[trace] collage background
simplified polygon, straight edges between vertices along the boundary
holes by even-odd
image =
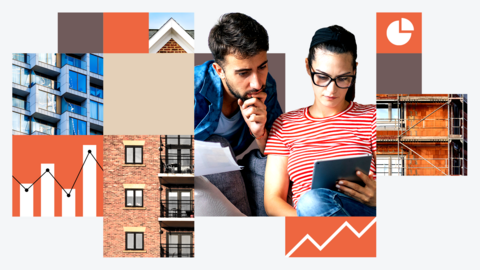
[[[41,265],[48,265],[53,269],[84,269],[88,267],[115,269],[151,268],[204,269],[215,267],[230,269],[261,268],[265,267],[284,269],[311,267],[331,269],[356,269],[453,268],[470,269],[478,267],[478,243],[480,239],[480,216],[478,212],[480,183],[480,172],[471,169],[468,177],[391,177],[378,179],[377,258],[329,258],[287,259],[284,254],[284,218],[195,218],[195,258],[178,260],[166,259],[117,259],[103,258],[102,218],[46,218],[31,220],[11,217],[11,194],[7,191],[0,198],[1,230],[4,234],[2,249],[2,265],[10,267],[32,268]],[[376,70],[376,12],[423,12],[423,93],[467,93],[471,102],[477,100],[477,85],[470,80],[460,80],[462,76],[476,76],[480,56],[476,53],[479,42],[477,31],[477,9],[474,1],[437,1],[434,5],[425,1],[406,1],[386,3],[382,1],[344,1],[340,3],[323,1],[298,1],[278,4],[255,1],[232,2],[188,1],[163,3],[158,1],[117,1],[113,4],[106,1],[63,2],[59,1],[24,1],[3,3],[0,19],[3,31],[0,59],[2,95],[0,107],[3,116],[1,136],[6,154],[1,157],[1,190],[11,190],[11,133],[10,105],[11,52],[57,52],[57,12],[195,12],[195,52],[208,53],[207,34],[221,14],[234,11],[243,12],[257,20],[267,29],[270,37],[270,53],[286,53],[286,111],[309,105],[313,99],[310,82],[306,76],[304,63],[311,37],[318,28],[334,24],[341,25],[356,35],[359,58],[356,102],[373,104],[375,100]],[[470,106],[470,135],[480,133],[477,121],[480,114],[476,106]],[[469,153],[478,153],[479,147],[475,140],[470,140]],[[479,162],[478,155],[470,154],[470,164],[474,167]],[[451,76],[447,83],[442,79]]]

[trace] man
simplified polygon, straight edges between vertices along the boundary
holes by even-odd
[[[263,155],[269,131],[275,119],[283,113],[277,100],[276,83],[268,72],[267,52],[269,48],[267,31],[258,22],[248,16],[238,13],[224,14],[212,29],[209,36],[209,46],[215,61],[208,61],[201,65],[195,67],[195,139],[205,141],[216,141],[221,142],[222,146],[229,145],[232,149],[235,157],[245,151],[255,139],[259,149],[246,155],[242,164],[246,167],[242,173],[247,189],[257,187],[263,189],[263,178],[266,159]],[[250,209],[241,209],[236,203],[235,194],[228,194],[243,189],[237,183],[228,187],[224,186],[227,179],[242,177],[238,171],[206,177],[222,191],[227,198],[245,214],[249,215]],[[250,194],[250,208],[257,208],[260,204],[258,191],[253,190],[254,195]],[[262,193],[260,209],[252,209],[255,214],[264,214]],[[250,177],[257,174],[261,177]]]

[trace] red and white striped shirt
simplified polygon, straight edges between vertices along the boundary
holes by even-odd
[[[266,155],[270,154],[288,156],[287,172],[293,183],[292,191],[295,208],[301,195],[311,189],[314,161],[322,159],[369,154],[376,150],[376,105],[362,105],[351,101],[347,109],[335,115],[322,118],[313,118],[308,111],[308,107],[282,114],[274,123],[270,132],[265,151]],[[375,162],[372,157],[370,171],[376,174]]]

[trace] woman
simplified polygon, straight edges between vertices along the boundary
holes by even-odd
[[[311,79],[315,98],[312,106],[283,114],[276,120],[270,133],[265,152],[268,156],[265,177],[264,205],[268,215],[291,216],[376,216],[376,184],[374,180],[376,149],[376,105],[363,105],[353,102],[355,95],[355,87],[357,48],[354,35],[340,26],[331,26],[316,31],[311,43],[308,58],[305,59],[307,73]],[[337,181],[337,191],[326,189],[311,189],[314,161],[322,159],[336,157],[360,155],[361,154],[373,154],[369,176],[357,170],[357,175],[364,181],[365,187],[346,180]],[[293,199],[293,206],[287,202],[289,187],[289,180],[293,181],[292,191]]]

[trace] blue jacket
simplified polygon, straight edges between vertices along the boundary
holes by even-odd
[[[212,65],[214,61],[210,60],[199,66],[195,66],[194,73],[194,94],[195,128],[194,132],[196,140],[204,141],[213,134],[217,128],[222,110],[223,98],[223,90],[221,80]],[[267,78],[265,91],[267,95],[265,102],[267,109],[267,117],[266,128],[270,130],[276,118],[282,114],[282,110],[277,100],[276,83],[269,73]],[[254,139],[250,134],[249,128],[242,118],[243,123],[239,133],[232,137],[230,143],[235,154],[239,155],[248,148]]]

